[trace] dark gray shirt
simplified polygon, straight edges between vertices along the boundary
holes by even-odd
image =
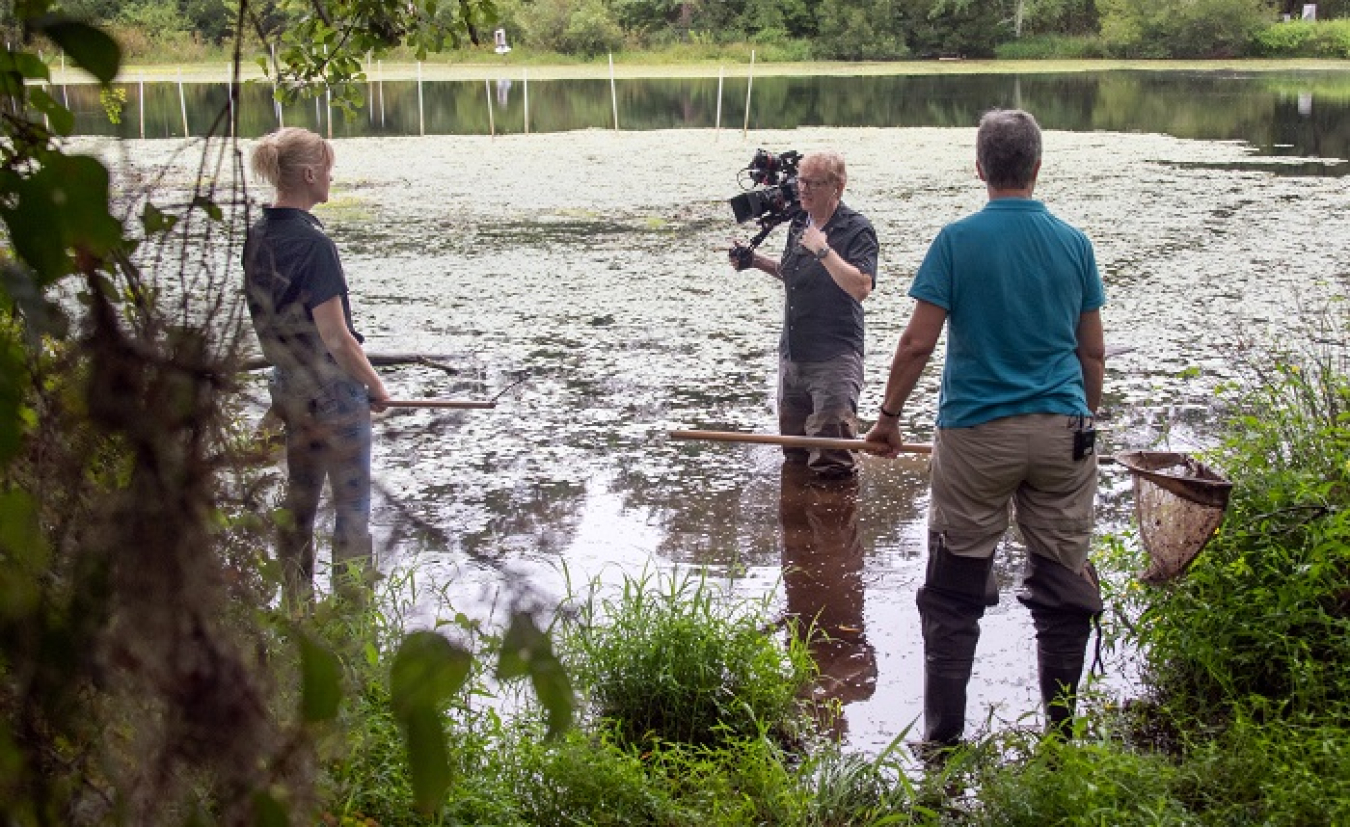
[[[785,286],[785,315],[779,350],[782,357],[798,362],[826,361],[847,352],[864,353],[864,322],[862,304],[840,287],[813,253],[802,248],[799,243],[808,219],[803,211],[790,223],[787,241],[779,266],[779,274]],[[841,203],[822,231],[826,234],[829,246],[839,255],[871,278],[875,288],[878,256],[878,241],[873,227],[864,216]]]
[[[345,376],[334,362],[320,336],[313,318],[313,308],[340,296],[347,326],[359,342],[363,338],[353,329],[346,281],[335,244],[324,232],[318,218],[301,209],[263,207],[263,217],[250,228],[243,251],[246,296],[250,315],[264,356],[281,370],[307,373],[317,383]]]

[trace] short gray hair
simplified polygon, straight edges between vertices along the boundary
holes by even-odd
[[[995,189],[1024,189],[1032,184],[1042,152],[1041,130],[1031,113],[1020,110],[995,109],[988,112],[981,118],[977,135],[977,158],[987,183]]]

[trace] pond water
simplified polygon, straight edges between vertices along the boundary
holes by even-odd
[[[501,398],[493,411],[394,411],[376,425],[376,522],[383,568],[414,572],[419,590],[409,606],[416,623],[432,620],[438,590],[470,616],[498,617],[508,604],[551,606],[570,590],[707,567],[715,581],[739,596],[766,599],[774,616],[818,614],[839,641],[817,652],[825,673],[820,692],[846,702],[841,732],[850,748],[876,754],[921,712],[922,658],[914,594],[923,577],[927,486],[922,458],[865,459],[857,489],[815,489],[783,475],[776,447],[671,441],[670,428],[774,432],[773,392],[782,288],[766,275],[733,273],[721,252],[729,238],[749,236],[725,203],[754,150],[838,148],[849,161],[847,202],[873,219],[882,244],[878,290],[867,301],[865,419],[875,416],[891,354],[912,306],[904,291],[928,243],[943,224],[981,207],[985,195],[973,172],[974,112],[967,126],[724,130],[697,128],[533,134],[339,138],[333,200],[316,210],[340,246],[352,288],[356,320],[370,351],[433,353],[451,372],[423,365],[383,369],[396,397]],[[1126,350],[1108,363],[1102,451],[1159,447],[1192,451],[1212,439],[1213,388],[1236,375],[1231,350],[1242,337],[1282,336],[1350,285],[1350,225],[1345,178],[1303,174],[1316,157],[1270,155],[1244,141],[1184,139],[1121,123],[1117,130],[1047,131],[1039,197],[1093,238],[1109,295],[1104,314],[1109,345]],[[986,615],[968,711],[972,728],[1037,721],[1034,647],[1029,617],[1013,597],[1022,551],[1012,537],[998,553],[1002,603]],[[180,140],[93,142],[120,151],[132,166],[168,165],[167,186],[192,181],[197,161]],[[1099,511],[1103,532],[1129,526],[1130,481],[1117,471],[1103,470]],[[931,439],[940,352],[907,411],[909,437]],[[1127,694],[1135,683],[1130,652],[1107,651],[1104,689]],[[763,245],[773,255],[782,247],[781,229]],[[1114,573],[1112,588],[1129,588],[1130,572]]]
[[[619,79],[531,80],[520,67],[505,68],[493,81],[376,81],[360,87],[367,106],[351,118],[334,109],[326,96],[281,107],[274,102],[270,85],[253,80],[238,89],[238,134],[252,138],[283,125],[305,126],[330,137],[517,134],[615,127],[637,131],[668,128],[789,129],[804,126],[859,127],[966,126],[992,106],[1018,106],[1037,113],[1044,127],[1072,131],[1155,131],[1180,137],[1243,140],[1264,154],[1350,160],[1350,72],[1139,71],[1127,70],[1075,73],[828,76],[705,77]],[[228,83],[131,82],[114,85],[124,99],[117,124],[111,122],[95,85],[69,85],[52,91],[74,111],[76,134],[152,138],[218,133],[230,108]],[[1304,171],[1345,175],[1346,164],[1318,165]]]

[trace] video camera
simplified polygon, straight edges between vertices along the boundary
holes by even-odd
[[[731,198],[729,202],[737,224],[756,219],[761,230],[747,244],[735,244],[729,255],[739,271],[748,268],[753,260],[753,252],[773,228],[795,216],[800,209],[799,192],[797,181],[798,165],[802,157],[798,151],[787,151],[776,155],[761,148],[757,150],[748,166],[741,170],[739,179],[746,192]]]

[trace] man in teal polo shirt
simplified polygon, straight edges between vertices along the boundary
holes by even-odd
[[[924,741],[937,746],[954,745],[963,735],[967,691],[983,612],[999,598],[992,577],[993,554],[1008,526],[1010,500],[1027,550],[1027,567],[1018,599],[1030,608],[1037,633],[1038,672],[1048,731],[1067,731],[1094,616],[1101,611],[1100,593],[1089,560],[1097,475],[1092,419],[1100,403],[1105,369],[1104,335],[1099,311],[1106,299],[1091,243],[1083,233],[1054,216],[1032,196],[1041,164],[1041,131],[1031,114],[1016,110],[995,110],[982,117],[977,135],[977,172],[986,185],[989,201],[981,211],[944,227],[932,244],[908,293],[918,301],[895,353],[879,419],[866,438],[889,443],[893,455],[902,443],[898,419],[946,325],[948,334],[933,454],[927,573],[918,597],[925,652]]]

